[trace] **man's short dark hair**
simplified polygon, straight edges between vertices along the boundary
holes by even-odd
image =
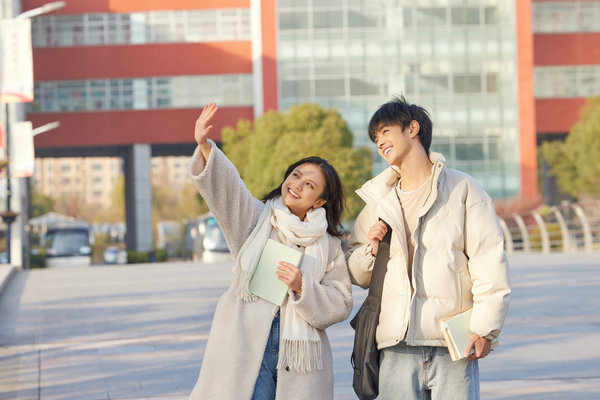
[[[368,128],[368,134],[370,139],[375,143],[375,134],[382,125],[397,125],[404,129],[406,129],[412,120],[418,121],[420,128],[418,137],[428,156],[432,138],[432,122],[428,112],[423,108],[413,104],[409,104],[404,95],[399,96],[394,96],[391,101],[381,105],[371,118]]]

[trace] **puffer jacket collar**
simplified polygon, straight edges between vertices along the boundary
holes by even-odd
[[[395,190],[397,184],[400,176],[394,167],[390,166],[374,178],[368,181],[360,188],[355,191],[375,213],[380,218],[389,224],[402,244],[401,248],[406,249],[406,235],[400,233],[404,233],[404,226],[402,208]],[[446,160],[442,154],[434,152],[430,152],[430,160],[433,165],[433,172],[431,193],[419,214],[421,218],[431,207],[437,198],[438,188],[443,179],[443,174],[446,164]],[[406,254],[403,255],[408,259]]]

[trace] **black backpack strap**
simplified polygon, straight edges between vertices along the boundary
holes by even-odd
[[[383,283],[387,270],[387,266],[390,256],[390,245],[392,230],[390,226],[386,223],[387,231],[382,240],[380,241],[376,258],[374,264],[369,289],[369,296],[373,296],[379,299],[382,297]]]

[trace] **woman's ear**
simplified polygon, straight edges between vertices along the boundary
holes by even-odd
[[[312,208],[316,209],[322,207],[327,201],[323,199],[319,199],[314,203]]]

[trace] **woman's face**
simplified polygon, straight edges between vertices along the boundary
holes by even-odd
[[[291,213],[303,220],[307,212],[312,208],[319,208],[327,202],[321,198],[324,191],[326,182],[322,170],[318,165],[310,163],[305,163],[296,167],[285,180],[282,185],[281,194],[283,203],[288,207]]]

